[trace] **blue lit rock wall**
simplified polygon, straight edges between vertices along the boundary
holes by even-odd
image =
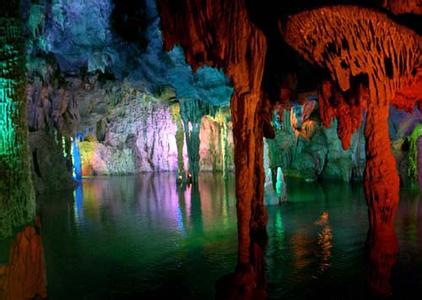
[[[113,28],[113,12],[116,7],[111,0],[75,1],[67,0],[35,1],[24,1],[24,15],[28,40],[27,55],[27,74],[29,83],[27,87],[29,128],[31,133],[31,146],[34,159],[34,179],[42,190],[52,190],[64,183],[68,186],[73,186],[70,179],[72,160],[72,139],[83,137],[80,146],[83,171],[87,174],[122,174],[152,171],[175,171],[180,164],[175,140],[177,128],[187,131],[193,119],[185,118],[186,126],[177,125],[171,110],[169,99],[173,102],[178,99],[182,105],[180,115],[185,116],[198,115],[195,126],[201,127],[201,118],[207,114],[209,109],[192,112],[190,103],[204,103],[203,107],[228,106],[232,90],[224,74],[217,70],[205,67],[193,72],[179,47],[166,54],[162,49],[162,41],[155,1],[148,0],[139,6],[145,8],[145,27],[140,28],[139,33],[145,45],[118,35],[118,28]],[[218,134],[222,123],[206,122],[204,127],[212,133],[209,141],[202,140],[201,154],[191,153],[195,163],[205,170],[222,169],[222,159],[217,156],[222,140]],[[57,170],[56,182],[43,178],[44,170]],[[187,159],[182,159],[183,169],[188,167]],[[186,142],[182,141],[185,145],[182,155],[186,158]],[[213,154],[209,154],[205,148],[209,148]],[[90,158],[95,154],[95,161]]]

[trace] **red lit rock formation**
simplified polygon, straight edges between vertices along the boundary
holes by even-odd
[[[41,237],[32,226],[27,226],[24,230],[17,234],[16,240],[13,242],[10,253],[9,265],[4,266],[0,266],[0,299],[9,300],[18,300],[33,299],[37,297],[46,298],[47,294],[46,289],[45,266],[43,249]]]
[[[383,299],[391,296],[392,292],[391,284],[390,283],[392,267],[395,265],[397,260],[398,246],[397,238],[395,233],[393,224],[390,224],[382,228],[370,228],[368,236],[368,286],[370,291],[373,295]]]
[[[287,42],[301,54],[305,59],[329,70],[333,79],[339,86],[342,91],[350,91],[353,76],[368,75],[369,87],[369,97],[367,105],[367,115],[365,133],[367,142],[366,153],[367,159],[365,173],[365,194],[369,205],[371,226],[386,226],[391,225],[398,201],[399,179],[397,173],[396,164],[390,148],[388,125],[388,118],[389,106],[396,92],[415,79],[416,70],[421,64],[421,38],[415,33],[393,22],[383,14],[367,9],[349,6],[334,6],[303,12],[293,16],[289,19],[283,34]]]
[[[324,81],[322,84],[321,90],[318,97],[319,103],[320,116],[323,124],[328,129],[331,125],[331,121],[336,118],[338,119],[338,123],[337,132],[342,144],[343,149],[347,150],[350,146],[352,134],[358,129],[359,129],[362,123],[362,117],[366,104],[366,100],[362,86],[359,87],[354,96],[347,100],[340,92],[335,90],[334,83],[329,81]]]
[[[251,291],[256,287],[262,285],[256,273],[262,264],[262,251],[265,241],[265,236],[266,214],[263,202],[264,174],[263,167],[263,138],[262,119],[259,114],[262,100],[261,86],[266,52],[266,41],[264,35],[249,20],[244,0],[223,1],[205,0],[158,0],[165,46],[168,51],[176,44],[180,44],[184,50],[188,62],[194,69],[205,64],[223,69],[232,82],[235,90],[231,100],[235,154],[236,189],[238,226],[238,272],[245,275],[239,280],[247,283],[244,298],[253,297]]]
[[[420,0],[384,0],[383,6],[388,9],[390,10],[395,14],[402,14],[407,13],[422,14],[422,1]]]
[[[404,82],[402,87],[396,92],[393,98],[391,103],[397,107],[405,110],[409,112],[413,111],[414,106],[416,101],[422,101],[422,66],[418,66],[420,67],[415,68],[415,76],[409,77],[407,81]]]

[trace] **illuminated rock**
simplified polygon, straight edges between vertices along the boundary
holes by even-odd
[[[22,34],[22,26],[19,11],[19,1],[11,0],[0,10],[0,239],[11,235],[14,228],[25,224],[33,220],[35,213],[35,204],[34,193],[31,178],[28,145],[28,138],[26,114],[26,100],[24,92],[25,85],[24,66],[24,42]]]
[[[187,61],[195,70],[205,64],[223,69],[233,84],[234,92],[231,101],[234,140],[238,229],[238,272],[232,280],[245,287],[244,291],[233,289],[238,298],[250,299],[264,286],[263,263],[262,259],[265,236],[266,214],[263,202],[264,182],[265,178],[263,167],[263,138],[262,121],[260,117],[262,100],[261,86],[266,50],[266,43],[264,35],[249,20],[245,2],[241,0],[228,2],[210,1],[178,1],[160,0],[159,5],[165,47],[168,51],[176,44],[180,44],[184,51]]]
[[[367,142],[366,151],[365,192],[370,210],[370,222],[372,226],[386,226],[392,222],[398,202],[399,179],[394,158],[391,152],[388,128],[388,113],[389,105],[398,91],[413,81],[416,74],[415,70],[420,65],[421,41],[419,36],[413,32],[396,24],[384,15],[368,9],[348,6],[335,6],[299,13],[289,19],[284,35],[287,42],[304,56],[308,60],[328,69],[331,75],[342,91],[350,90],[352,77],[364,74],[368,76],[368,92],[367,115],[365,129],[365,135]],[[398,63],[403,60],[407,63]],[[412,100],[414,105],[416,97]]]
[[[35,228],[31,226],[27,226],[22,231],[18,233],[15,240],[12,244],[10,251],[10,257],[7,264],[0,267],[0,299],[8,300],[43,299],[47,297],[46,283],[46,275],[43,246],[41,236],[37,233]]]

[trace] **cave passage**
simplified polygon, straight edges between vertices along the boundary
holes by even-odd
[[[232,299],[275,299],[348,298],[404,299],[421,291],[422,157],[422,12],[419,0],[298,0],[279,3],[251,0],[216,1],[212,0],[10,0],[0,5],[0,300],[41,299],[119,299],[123,298]]]

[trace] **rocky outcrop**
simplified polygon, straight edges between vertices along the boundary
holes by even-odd
[[[49,191],[56,191],[73,188],[75,183],[71,176],[72,172],[72,164],[70,160],[65,160],[63,152],[67,152],[66,156],[70,159],[70,147],[69,140],[63,137],[61,141],[59,141],[53,136],[43,131],[29,132],[29,144],[32,155],[32,168],[33,174],[32,179],[38,193],[43,193]],[[69,149],[68,152],[64,149]]]
[[[234,167],[233,154],[234,150],[233,148],[232,123],[227,120],[227,114],[221,113],[222,114],[217,113],[216,117],[206,116],[202,118],[200,133],[200,145],[199,154],[200,158],[199,163],[200,170],[205,171],[220,171],[225,174],[234,171]]]
[[[173,119],[169,105],[154,97],[142,94],[133,97],[129,94],[121,93],[127,98],[119,99],[119,103],[101,117],[96,123],[104,121],[104,139],[99,141],[96,137],[79,143],[82,165],[83,175],[98,175],[131,174],[136,172],[169,171],[176,171],[178,167],[178,150],[176,142],[176,135],[177,127]],[[94,122],[88,126],[91,137],[99,136],[94,120],[90,120]],[[96,101],[92,97],[90,101]],[[92,103],[93,107],[99,107]]]
[[[290,121],[290,111],[283,111],[283,119],[280,126],[276,126],[276,135],[274,140],[267,140],[269,151],[270,168],[272,169],[274,179],[277,168],[281,167],[285,175],[291,177],[295,177],[309,181],[320,179],[340,180],[348,182],[352,180],[358,180],[362,179],[365,162],[365,143],[362,129],[355,132],[351,138],[351,145],[348,150],[344,150],[340,139],[337,134],[337,120],[332,120],[329,127],[325,128],[319,121],[316,121],[316,128],[314,133],[308,141],[301,136],[295,137]]]
[[[7,265],[0,265],[0,299],[9,300],[42,299],[47,298],[46,281],[46,274],[43,248],[41,237],[34,226],[28,226],[16,235],[16,239],[12,244],[10,251],[10,257]]]
[[[185,132],[189,132],[192,116],[186,116],[184,123],[179,103],[171,103],[165,98],[158,98],[145,91],[128,83],[120,85],[109,82],[104,85],[98,84],[90,90],[77,92],[81,121],[78,129],[83,137],[78,143],[81,156],[83,176],[102,175],[133,174],[139,172],[151,172],[178,171],[182,174],[189,168],[188,147]],[[199,171],[223,171],[223,161],[228,165],[228,170],[232,169],[232,142],[231,131],[227,130],[223,133],[224,127],[229,120],[217,121],[213,116],[204,116],[208,111],[195,111],[198,134],[198,143],[197,156]],[[226,141],[227,143],[225,153],[223,149]]]
[[[54,67],[50,66],[42,79],[39,75],[32,74],[26,87],[27,108],[27,112],[29,135],[29,143],[32,160],[32,176],[37,193],[73,188],[75,184],[72,177],[71,138],[75,136],[80,119],[78,105],[71,88],[65,84],[60,85],[53,79]]]
[[[25,224],[33,219],[35,215],[35,203],[33,186],[31,181],[26,111],[26,100],[24,92],[25,86],[24,53],[25,45],[23,37],[19,6],[20,1],[12,0],[3,6],[0,12],[0,138],[0,239],[11,235],[14,228]]]
[[[386,226],[392,222],[398,202],[399,179],[397,173],[396,164],[390,148],[388,121],[389,105],[398,91],[413,81],[416,74],[415,70],[420,65],[421,41],[419,36],[406,28],[399,26],[384,15],[367,9],[347,6],[335,6],[300,13],[289,19],[284,35],[287,42],[304,56],[308,60],[328,69],[331,75],[342,91],[350,91],[353,76],[364,74],[368,77],[368,88],[369,94],[367,106],[367,115],[365,128],[366,146],[365,192],[370,210],[370,222],[372,226]],[[410,100],[414,105],[417,96]]]

